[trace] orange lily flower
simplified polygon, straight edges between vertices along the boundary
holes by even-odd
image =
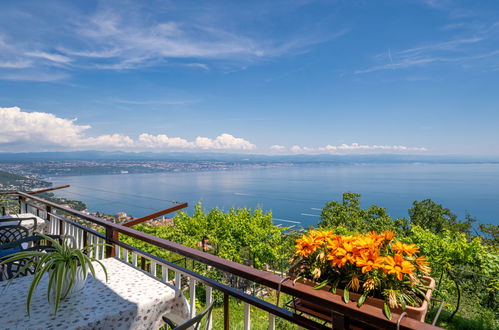
[[[357,257],[356,264],[358,267],[362,267],[362,272],[363,274],[372,270],[373,269],[377,269],[383,267],[384,257],[380,257],[378,253],[373,251],[363,252],[358,259]]]
[[[427,275],[428,275],[431,273],[431,269],[427,260],[425,256],[421,256],[417,258],[416,258],[415,262],[419,271],[424,274]]]
[[[386,241],[390,241],[395,237],[395,233],[393,231],[389,230],[385,230],[383,233],[384,239]]]
[[[395,274],[398,280],[402,281],[403,277],[403,274],[413,274],[413,270],[416,268],[410,262],[405,260],[400,254],[395,254],[394,257],[389,256],[385,257],[385,261],[384,270],[389,274]]]
[[[347,262],[354,263],[358,254],[358,250],[353,244],[345,242],[342,246],[338,248],[332,253],[328,259],[333,261],[334,263],[340,267],[344,266]]]
[[[295,250],[296,248],[296,254],[302,257],[306,257],[311,254],[315,252],[320,246],[323,243],[318,240],[317,240],[313,237],[307,236],[305,235],[301,238],[296,240],[297,245],[296,243]]]
[[[398,241],[393,244],[391,248],[395,251],[400,254],[404,253],[409,256],[411,256],[416,253],[419,252],[419,248],[415,245],[417,244],[405,244],[399,241]]]

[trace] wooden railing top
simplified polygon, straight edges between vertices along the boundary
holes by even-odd
[[[390,329],[397,329],[398,314],[392,313],[392,320],[387,320],[380,308],[364,304],[361,308],[357,307],[355,302],[344,303],[340,296],[323,290],[313,290],[308,286],[298,282],[294,283],[279,276],[225,259],[164,239],[118,224],[63,206],[23,192],[17,192],[22,199],[30,199],[60,210],[116,232],[129,236],[165,249],[188,258],[193,259],[221,270],[252,281],[276,290],[280,288],[281,292],[321,305],[326,306],[347,317],[355,319],[365,323],[374,325],[379,328]],[[400,321],[400,329],[418,329],[427,330],[440,328],[406,317]]]
[[[142,217],[131,220],[123,224],[124,226],[129,227],[155,218],[161,216],[183,209],[188,207],[188,203],[181,203],[179,204],[174,206],[163,210],[158,211]]]
[[[37,190],[33,191],[27,192],[27,194],[32,195],[40,193],[47,192],[60,189],[67,188],[71,186],[69,185],[61,185],[63,186],[59,186],[42,189]],[[0,192],[0,195],[10,195],[19,194],[19,192],[14,191],[10,191],[8,192]]]

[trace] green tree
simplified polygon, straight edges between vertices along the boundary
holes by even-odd
[[[321,213],[321,220],[318,224],[319,227],[328,228],[344,228],[350,231],[359,232],[376,231],[380,232],[388,229],[397,231],[401,231],[408,225],[404,219],[398,219],[394,221],[387,213],[385,208],[373,205],[366,209],[362,209],[360,205],[360,200],[361,194],[348,192],[343,194],[343,198],[341,203],[337,201],[333,201],[326,203]]]
[[[499,250],[499,225],[487,224],[481,224],[480,223],[479,228],[482,233],[482,239],[492,250],[497,251]]]
[[[413,207],[408,210],[411,226],[417,225],[423,228],[428,229],[435,233],[440,233],[446,230],[454,232],[460,232],[469,234],[472,224],[475,220],[468,213],[466,217],[466,221],[462,222],[457,220],[457,215],[453,213],[450,209],[444,207],[440,204],[436,203],[430,199],[426,199],[419,202],[414,200]]]
[[[288,228],[275,226],[272,222],[272,216],[271,212],[265,213],[260,209],[251,210],[246,208],[230,209],[227,213],[217,208],[207,211],[203,210],[201,204],[197,204],[193,215],[189,215],[185,212],[179,212],[173,219],[174,226],[162,226],[140,225],[134,227],[139,230],[161,238],[177,242],[190,247],[200,249],[204,247],[205,251],[223,258],[245,264],[261,269],[268,267],[279,270],[283,268],[292,254],[292,246],[289,242],[291,239],[286,231]],[[130,238],[130,243],[147,251],[154,254],[161,253],[161,251],[155,251],[153,247],[142,246],[140,242],[135,242]]]

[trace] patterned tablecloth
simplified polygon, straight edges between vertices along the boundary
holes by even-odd
[[[7,329],[157,329],[163,325],[161,317],[166,314],[179,322],[189,318],[189,308],[185,297],[174,287],[164,283],[144,272],[114,258],[109,258],[102,261],[107,268],[109,279],[106,284],[103,270],[96,264],[96,280],[90,274],[83,290],[61,302],[58,313],[54,316],[52,306],[48,303],[46,298],[47,278],[43,279],[32,300],[30,316],[27,315],[25,302],[28,288],[32,279],[32,275],[16,279],[4,290],[5,282],[0,284],[0,300],[2,308],[0,315],[0,329]]]
[[[36,218],[36,227],[35,231],[44,234],[49,234],[49,222],[39,217],[38,217],[31,213],[23,213],[19,214],[0,216],[0,226],[13,225],[17,225],[19,224],[29,229],[31,235],[33,235],[34,223],[33,218]],[[11,219],[13,221],[7,221]]]

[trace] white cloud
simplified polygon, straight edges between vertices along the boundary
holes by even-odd
[[[210,70],[209,66],[203,63],[188,63],[183,66],[197,68],[202,69],[206,71],[208,71]]]
[[[172,138],[164,134],[160,134],[155,136],[147,133],[142,133],[139,137],[138,141],[141,146],[148,148],[193,148],[194,144],[184,139],[176,137]]]
[[[98,67],[111,69],[130,68],[147,64],[148,61],[167,58],[174,58],[178,59],[187,58],[219,59],[253,57],[259,57],[262,51],[258,43],[245,36],[234,34],[216,27],[184,22],[168,21],[155,24],[147,24],[136,17],[131,17],[130,14],[119,13],[114,10],[98,12],[88,20],[79,22],[75,37],[81,41],[85,48],[75,49],[70,47],[58,48],[62,52],[66,52],[81,57],[113,59],[112,63],[103,63]],[[196,65],[205,69],[206,65]]]
[[[269,148],[272,150],[277,151],[283,151],[287,148],[285,146],[279,145],[273,145]]]
[[[203,149],[222,149],[245,150],[251,150],[256,148],[256,146],[248,141],[241,138],[237,138],[229,134],[224,134],[220,135],[213,140],[208,138],[202,137],[197,137],[195,141],[196,147]]]
[[[484,63],[477,60],[490,58],[490,62],[495,63],[499,54],[496,46],[498,33],[495,23],[490,25],[469,26],[470,31],[456,38],[445,41],[433,43],[428,43],[405,49],[400,49],[396,52],[389,49],[385,52],[375,55],[373,58],[376,64],[367,68],[355,70],[353,74],[363,74],[380,71],[388,70],[407,69],[415,67],[443,64],[487,65],[487,62]]]
[[[79,137],[79,139],[74,141],[74,144],[70,144],[69,147],[74,146],[78,148],[90,147],[119,148],[127,148],[136,146],[134,140],[127,136],[115,133],[110,135],[102,135],[95,137]]]
[[[0,79],[6,80],[17,81],[26,81],[47,82],[51,82],[63,80],[69,78],[69,74],[62,72],[42,72],[35,70],[33,71],[16,71],[4,74],[0,72]]]
[[[247,140],[225,133],[220,135],[213,139],[206,137],[197,137],[193,142],[179,137],[170,137],[165,134],[152,135],[144,132],[136,139],[118,133],[95,136],[89,136],[85,134],[92,126],[76,124],[77,119],[68,119],[60,118],[51,113],[37,112],[24,112],[19,107],[5,108],[0,108],[0,121],[3,127],[0,131],[0,150],[7,151],[11,145],[19,146],[20,145],[31,151],[37,150],[41,147],[56,150],[62,148],[82,150],[83,149],[113,149],[138,151],[143,150],[161,151],[166,150],[183,150],[187,149],[194,150],[252,150],[257,147]]]
[[[88,69],[125,70],[151,66],[183,66],[209,71],[218,67],[225,71],[280,56],[293,55],[307,51],[311,46],[337,39],[349,31],[341,28],[335,33],[330,31],[326,33],[321,30],[321,24],[309,24],[306,33],[291,32],[287,35],[275,38],[264,31],[248,30],[247,14],[236,10],[236,16],[227,13],[216,4],[207,4],[200,13],[189,6],[178,5],[171,7],[167,5],[155,7],[148,6],[137,3],[120,2],[119,6],[111,2],[101,4],[90,11],[81,11],[73,6],[60,5],[57,9],[60,19],[53,20],[50,14],[27,8],[22,11],[0,13],[0,19],[6,27],[11,22],[24,22],[15,29],[0,32],[0,69],[14,69],[31,73],[23,76],[36,78],[31,69],[44,70],[57,68],[69,73]],[[277,15],[281,10],[272,3],[266,10]],[[162,12],[163,7],[168,7],[168,13]],[[11,79],[3,74],[0,79]],[[258,6],[249,3],[248,7]]]
[[[67,119],[59,118],[52,114],[40,112],[24,112],[18,107],[11,108],[0,108],[0,120],[2,128],[0,130],[0,143],[12,143],[22,141],[32,141],[38,143],[45,143],[64,146],[79,140],[83,132],[91,127],[87,125],[75,125],[76,119]]]
[[[188,150],[247,151],[256,150],[256,146],[247,140],[227,133],[221,134],[214,138],[198,136],[193,141],[180,137],[171,137],[165,134],[158,134],[142,133],[136,138],[117,133],[93,136],[88,135],[91,125],[80,125],[76,123],[78,119],[67,119],[58,117],[54,114],[42,112],[25,112],[18,107],[4,108],[0,107],[0,122],[3,126],[0,130],[0,151],[16,151],[20,149],[26,151],[49,150],[84,150],[93,149],[97,150],[154,151]],[[354,143],[350,144],[329,145],[314,148],[305,146],[293,145],[289,149],[281,145],[271,145],[270,150],[274,152],[284,152],[288,149],[292,154],[349,153],[365,153],[388,152],[392,153],[403,152],[423,152],[428,150],[423,147],[412,147],[400,145],[372,145]]]
[[[27,60],[14,60],[10,61],[0,61],[0,68],[11,69],[29,68],[32,64],[32,62]]]
[[[30,57],[35,57],[45,59],[53,62],[62,63],[68,63],[72,61],[69,57],[62,55],[53,53],[49,53],[38,51],[34,51],[36,52],[28,52],[24,54]]]
[[[315,154],[320,153],[353,153],[386,152],[422,152],[427,151],[427,148],[421,147],[411,147],[399,145],[364,145],[356,143],[351,144],[331,145],[327,145],[323,147],[314,148],[297,146],[297,145],[290,148],[293,153],[311,153]]]

